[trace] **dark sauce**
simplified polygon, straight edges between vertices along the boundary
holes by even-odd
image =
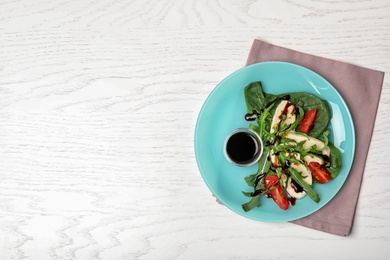
[[[229,158],[234,162],[238,164],[247,164],[252,162],[257,156],[263,147],[259,147],[258,143],[255,137],[254,137],[249,133],[243,132],[239,132],[232,135],[228,140],[226,146],[226,151]]]
[[[291,179],[291,185],[295,192],[300,193],[304,191],[304,190],[295,180]]]
[[[290,161],[286,160],[284,166],[286,168],[290,167],[291,164]]]
[[[261,180],[265,175],[265,173],[261,173],[263,174],[259,174],[256,178],[254,182],[254,188],[256,188],[256,187]]]
[[[291,206],[295,206],[296,202],[296,198],[292,197],[288,195],[287,198]]]
[[[287,115],[288,114],[288,110],[290,106],[293,106],[293,103],[289,102],[287,102],[287,103],[283,110],[283,114]]]
[[[287,102],[285,106],[282,111],[282,113],[277,117],[280,119],[284,118],[283,117],[283,115],[287,115],[288,113],[289,108],[294,105],[292,104],[294,103],[288,102]],[[295,107],[292,112],[294,113],[295,111]]]
[[[272,141],[267,140],[265,143],[265,146],[269,146],[267,147],[274,145],[276,141],[274,138]]]
[[[254,121],[260,116],[260,112],[259,114],[258,112],[254,110],[254,111],[251,112],[253,113],[247,113],[245,116],[245,120],[248,121]]]
[[[264,191],[260,189],[259,190],[255,190],[251,195],[253,197],[254,197],[262,193]]]
[[[315,156],[321,157],[325,162],[325,164],[330,163],[330,159],[329,156],[320,154],[318,154]]]

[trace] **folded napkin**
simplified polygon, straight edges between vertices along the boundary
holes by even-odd
[[[338,91],[342,96],[349,108],[354,122],[356,138],[356,150],[353,164],[348,177],[342,188],[334,198],[326,205],[316,212],[304,218],[291,222],[299,225],[318,230],[342,236],[348,236],[351,231],[367,156],[372,135],[384,76],[384,72],[369,69],[346,63],[307,54],[274,45],[258,40],[254,40],[247,62],[247,65],[259,62],[270,61],[282,61],[289,62],[303,66],[314,71],[329,81]]]

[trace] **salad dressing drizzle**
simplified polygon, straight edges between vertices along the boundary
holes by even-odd
[[[295,192],[300,193],[304,191],[304,189],[293,179],[291,179],[291,185]]]
[[[254,121],[262,114],[257,113],[254,109],[252,112],[253,113],[249,113],[245,114],[245,120],[248,121]]]
[[[245,114],[244,118],[245,118],[246,121],[254,121],[261,115],[263,111],[275,103],[281,100],[290,100],[291,96],[287,94],[281,97],[278,97],[268,103],[262,110],[258,112],[254,110],[250,113]],[[292,105],[294,105],[290,102],[289,101],[284,110],[287,111],[288,107]],[[287,112],[283,112],[286,114],[287,114]]]
[[[254,184],[254,188],[256,188],[256,187],[260,181],[265,175],[267,173],[261,173],[263,174],[259,174],[256,178]]]
[[[288,113],[288,111],[289,107],[294,106],[293,103],[291,102],[287,102],[286,106],[284,108],[282,113],[285,115],[289,114]],[[295,107],[294,107],[293,112],[295,112]],[[282,117],[282,115],[280,115],[280,120]]]
[[[291,206],[295,206],[296,202],[296,198],[292,197],[288,194],[287,198]]]

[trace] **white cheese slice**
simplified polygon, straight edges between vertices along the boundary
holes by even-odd
[[[278,157],[277,157],[272,149],[271,149],[270,153],[270,157],[272,166],[277,167],[279,162],[279,161]]]
[[[307,184],[312,185],[312,176],[310,171],[304,164],[296,163],[292,163],[290,167],[291,167],[296,170],[300,172],[303,179]]]
[[[287,191],[290,196],[297,199],[301,199],[301,198],[305,197],[306,193],[305,191],[300,192],[296,192],[291,183],[292,179],[290,178],[288,178],[286,191]]]
[[[305,162],[307,166],[308,165],[312,162],[316,162],[320,164],[320,165],[324,165],[326,163],[325,160],[324,161],[321,157],[314,155],[307,155],[303,157]]]
[[[294,140],[298,143],[303,142],[301,141],[306,141],[303,145],[303,149],[307,149],[314,145],[316,145],[316,149],[320,150],[324,148],[325,144],[321,141],[313,137],[307,136],[294,132],[289,132],[282,137]],[[330,148],[328,147],[322,151],[322,154],[328,156],[330,156]]]
[[[270,159],[272,166],[276,167],[279,166],[279,159],[275,154],[274,150],[271,149],[270,154]],[[283,153],[287,158],[290,155],[290,157],[295,159],[297,160],[301,160],[301,157],[299,153],[294,153],[296,152],[289,154],[287,151]]]
[[[286,174],[282,174],[281,177],[283,185],[284,186],[286,186],[286,184],[288,180],[289,176],[288,178]]]
[[[291,102],[284,100],[280,102],[280,103],[277,107],[274,114],[271,125],[270,133],[274,133],[278,127],[278,126],[282,119],[282,115],[287,107],[287,112],[286,117],[283,123],[286,125],[290,125],[296,121],[296,116],[294,112],[295,111],[295,107]]]
[[[300,172],[303,179],[307,184],[312,185],[312,176],[310,171],[305,165],[297,163],[292,163],[290,167],[291,167]],[[294,198],[299,199],[303,198],[306,194],[306,192],[304,191],[300,192],[296,192],[296,191],[291,183],[293,179],[289,178],[288,179],[286,189],[290,196]]]

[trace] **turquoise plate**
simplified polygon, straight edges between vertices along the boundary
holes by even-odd
[[[215,87],[203,105],[196,124],[194,144],[197,163],[202,176],[209,189],[222,203],[235,212],[251,219],[268,222],[282,222],[295,220],[306,216],[318,210],[330,201],[342,187],[349,173],[353,161],[355,149],[355,135],[353,123],[349,110],[343,99],[333,86],[321,76],[306,68],[294,64],[282,62],[262,62],[245,67],[231,74]],[[313,188],[320,196],[320,202],[316,203],[307,196],[296,201],[296,205],[291,207],[286,211],[281,210],[271,199],[260,197],[261,206],[248,212],[242,210],[241,205],[250,199],[243,195],[241,191],[252,191],[246,184],[243,178],[256,172],[258,164],[244,168],[236,166],[228,162],[224,156],[223,145],[225,138],[233,129],[241,127],[249,127],[249,122],[245,121],[246,108],[243,89],[250,83],[256,81],[261,81],[265,92],[275,94],[290,92],[308,92],[328,101],[332,115],[329,127],[331,130],[330,139],[341,152],[343,166],[338,176],[330,182],[324,185],[314,184]]]

